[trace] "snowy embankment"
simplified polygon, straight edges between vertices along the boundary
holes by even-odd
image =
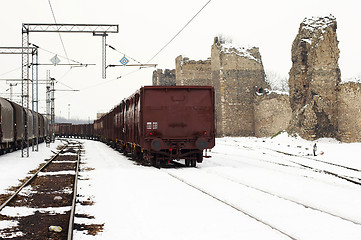
[[[314,143],[282,134],[274,138],[227,138],[217,139],[216,146],[210,154],[213,158],[207,159],[195,168],[169,168],[159,169],[139,165],[100,142],[81,140],[84,144],[78,194],[80,202],[91,201],[92,205],[77,205],[77,213],[82,216],[86,215],[94,218],[76,218],[75,223],[92,224],[104,224],[104,230],[95,236],[87,235],[85,231],[75,231],[75,239],[218,239],[361,239],[361,185],[355,184],[361,181],[361,162],[357,156],[361,143],[343,144],[331,139],[316,140],[318,156],[311,156]],[[2,178],[0,191],[12,185],[18,185],[8,176]],[[13,164],[17,164],[19,179],[30,169],[22,169],[15,161],[25,161],[20,158],[13,157]],[[42,161],[31,157],[28,161],[33,161],[34,169]],[[6,158],[16,155],[0,156],[0,163]]]

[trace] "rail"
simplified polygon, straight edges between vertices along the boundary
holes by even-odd
[[[19,192],[33,180],[39,173],[40,172],[54,160],[68,145],[65,145],[62,149],[58,151],[59,152],[55,155],[48,161],[35,173],[24,183],[19,187],[17,191],[10,196],[0,207],[0,211],[15,197],[17,196]]]
[[[78,179],[80,160],[80,155],[81,149],[80,151],[80,146],[79,144],[78,156],[76,166],[76,171],[74,183],[73,197],[72,202],[72,206],[70,216],[68,231],[68,235],[67,240],[72,240],[73,238],[73,230],[74,224],[75,208],[76,204],[77,190]]]

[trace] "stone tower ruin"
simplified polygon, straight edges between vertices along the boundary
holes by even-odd
[[[176,80],[175,72],[174,68],[173,70],[166,69],[165,68],[164,73],[162,69],[157,69],[159,70],[153,71],[152,85],[155,86],[175,86],[176,84]]]
[[[325,17],[319,17],[305,18],[300,25],[299,31],[292,45],[292,67],[289,73],[289,94],[269,91],[270,87],[265,80],[265,74],[259,49],[255,47],[239,47],[216,36],[212,46],[210,59],[196,61],[180,56],[176,58],[176,70],[158,70],[153,72],[153,85],[209,85],[214,86],[216,93],[217,136],[247,136],[266,137],[271,136],[285,129],[291,134],[295,133],[308,140],[312,140],[325,137],[332,137],[344,142],[361,142],[361,75],[358,79],[341,82],[341,76],[338,64],[339,55],[338,42],[336,33],[337,25],[336,19],[332,15]]]
[[[188,58],[183,58],[181,55],[176,58],[176,85],[189,85],[200,86],[204,85],[213,86],[211,74],[211,59],[195,61]]]
[[[336,19],[331,15],[326,17],[305,18],[300,25],[299,31],[292,45],[292,67],[289,73],[290,104],[292,109],[292,120],[288,130],[292,133],[297,133],[303,138],[310,140],[325,137],[335,137],[337,130],[337,87],[340,82],[340,70],[338,64],[339,55],[338,42],[336,32],[337,26]]]
[[[216,93],[217,132],[218,136],[255,136],[255,120],[254,101],[257,92],[261,92],[270,86],[265,81],[265,74],[259,49],[255,47],[247,48],[234,46],[229,43],[227,43],[216,37],[212,46],[211,55],[212,65],[211,63],[212,77],[212,81],[214,85]]]

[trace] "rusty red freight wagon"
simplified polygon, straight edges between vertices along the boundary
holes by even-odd
[[[197,162],[203,162],[203,151],[214,147],[215,143],[215,117],[214,94],[214,88],[209,86],[176,86],[172,87],[156,86],[147,86],[142,88],[123,102],[125,113],[123,143],[125,152],[131,152],[133,157],[144,160],[157,166],[174,159],[184,159],[187,166],[195,166]]]

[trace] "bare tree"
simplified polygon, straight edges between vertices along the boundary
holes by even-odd
[[[288,78],[287,76],[283,76],[279,73],[272,70],[267,69],[266,71],[265,69],[266,79],[266,80],[269,84],[271,88],[271,90],[278,91],[287,92],[289,91],[288,82]]]

